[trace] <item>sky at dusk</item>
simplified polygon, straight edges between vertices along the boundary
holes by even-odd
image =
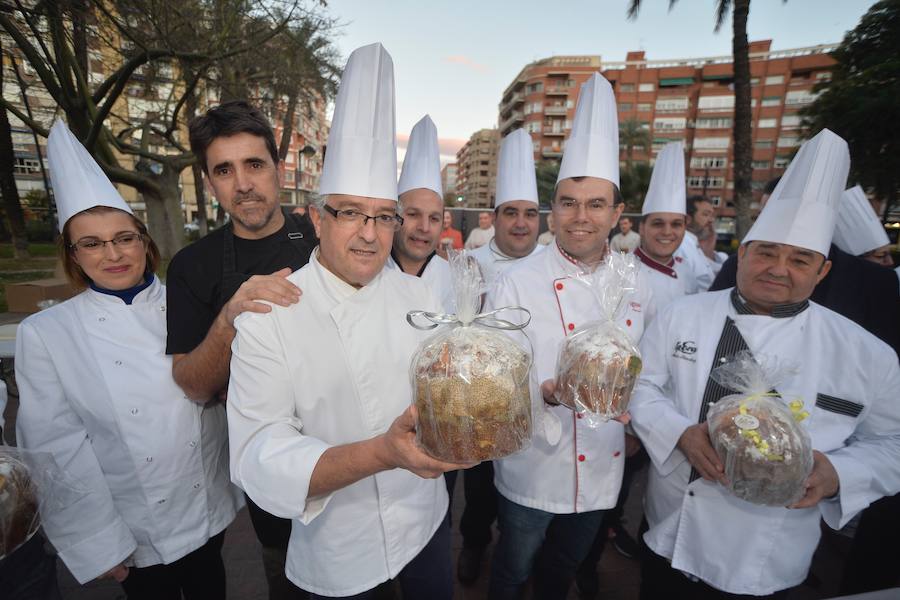
[[[628,51],[645,50],[647,60],[731,55],[731,17],[719,33],[714,33],[715,0],[680,0],[669,12],[667,0],[645,0],[637,20],[626,19],[627,0],[520,0],[516,1],[468,0],[328,0],[327,11],[343,23],[335,43],[345,58],[355,47],[380,41],[392,56],[395,69],[398,145],[401,159],[410,128],[427,112],[435,120],[445,163],[474,131],[495,126],[501,94],[526,63],[555,55],[599,54],[604,61],[623,61]],[[869,1],[777,0],[752,0],[748,28],[749,40],[772,39],[772,50],[778,50],[839,42],[874,2]]]

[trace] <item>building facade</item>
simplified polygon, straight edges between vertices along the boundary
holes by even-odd
[[[458,196],[462,196],[461,204],[467,207],[488,208],[492,207],[495,196],[497,165],[497,158],[500,137],[498,129],[483,129],[474,133],[457,153],[457,178],[456,191]]]
[[[445,195],[457,195],[458,164],[454,162],[445,164],[441,170],[442,189],[443,189]]]
[[[644,52],[629,52],[624,62],[603,62],[599,56],[557,57],[540,60],[525,66],[504,92],[499,108],[499,122],[502,136],[521,126],[534,138],[535,160],[559,159],[569,132],[581,84],[597,69],[611,82],[616,96],[620,124],[631,118],[650,133],[652,148],[632,147],[634,160],[652,163],[657,152],[667,143],[678,140],[685,143],[688,194],[706,195],[718,208],[720,216],[733,217],[732,135],[734,103],[732,56],[647,61]],[[800,109],[815,100],[814,85],[830,79],[835,60],[829,56],[836,44],[777,51],[771,50],[771,40],[750,42],[753,164],[752,188],[757,201],[768,180],[781,175],[802,141]],[[623,165],[626,150],[622,149]]]

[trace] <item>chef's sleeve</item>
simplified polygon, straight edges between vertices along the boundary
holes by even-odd
[[[331,446],[321,440],[303,433],[303,425],[295,410],[295,385],[285,361],[285,356],[274,313],[262,314],[244,313],[234,321],[237,332],[233,342],[227,408],[232,480],[247,493],[254,502],[266,511],[278,517],[297,519],[306,525],[323,511],[332,495],[309,497],[309,488],[314,469],[321,456]]]
[[[687,459],[676,446],[684,430],[695,423],[679,411],[674,400],[674,387],[667,349],[672,346],[667,339],[668,326],[675,313],[669,308],[663,308],[652,321],[643,335],[640,347],[643,367],[629,406],[632,419],[631,424],[658,470],[665,477]]]
[[[72,408],[39,328],[26,320],[17,329],[15,372],[19,391],[19,408],[16,425],[18,445],[26,450],[50,453],[61,469],[79,489],[74,501],[66,505],[53,503],[42,510],[42,520],[45,533],[74,577],[82,584],[97,578],[127,559],[137,548],[136,540],[116,508],[104,475],[82,420]]]
[[[846,445],[826,454],[838,474],[840,486],[838,495],[834,498],[820,502],[819,506],[826,523],[834,529],[842,528],[856,514],[881,497],[894,495],[900,492],[900,403],[897,396],[900,385],[900,370],[894,354],[888,345],[879,343],[884,348],[877,358],[885,358],[872,366],[869,389],[865,391],[871,400],[870,404],[860,416],[856,429]]]

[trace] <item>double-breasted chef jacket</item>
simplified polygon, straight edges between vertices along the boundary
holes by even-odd
[[[166,338],[165,288],[157,278],[127,306],[120,298],[90,289],[61,304],[31,316],[22,322],[17,331],[16,375],[21,397],[16,429],[19,443],[25,449],[49,452],[74,483],[86,492],[76,503],[42,514],[44,529],[63,561],[79,582],[89,582],[120,563],[140,567],[170,563],[199,548],[230,524],[244,500],[229,480],[225,410],[222,405],[201,406],[189,400],[171,377],[171,357],[165,354]]]
[[[699,240],[694,232],[686,231],[683,240],[674,256],[683,260],[685,266],[695,282],[698,291],[705,291],[710,288],[720,267],[716,262],[709,259],[700,247]]]
[[[481,268],[485,283],[489,287],[494,283],[499,275],[524,257],[516,258],[507,256],[497,247],[495,238],[492,238],[488,243],[471,251],[471,256],[475,258]],[[538,244],[528,256],[534,255],[540,252],[544,249],[543,245]]]
[[[653,551],[671,561],[673,567],[696,577],[721,590],[736,594],[765,595],[800,584],[805,578],[820,535],[820,516],[833,528],[839,528],[872,501],[900,490],[900,406],[897,402],[900,376],[897,359],[891,348],[848,319],[808,300],[780,311],[781,318],[753,314],[731,289],[685,297],[662,309],[648,329],[641,343],[644,365],[630,408],[634,427],[652,460],[644,508],[650,528],[643,538]],[[732,496],[724,486],[698,478],[689,483],[692,468],[676,444],[686,428],[698,422],[704,392],[727,318],[732,320],[753,356],[781,359],[799,365],[799,371],[775,387],[784,398],[801,398],[810,416],[801,423],[810,435],[813,448],[826,454],[840,478],[840,494],[809,509],[793,509],[755,505]]]
[[[558,420],[560,427],[559,440],[550,439],[550,426],[536,426],[531,446],[523,452],[495,461],[495,483],[498,490],[507,499],[520,505],[557,514],[577,513],[611,508],[616,504],[624,466],[624,426],[616,421],[610,421],[595,429],[588,427],[587,422],[566,407],[545,407],[544,420]],[[554,379],[559,349],[567,335],[601,318],[600,308],[593,292],[578,276],[584,270],[555,243],[543,251],[519,261],[499,277],[494,288],[488,293],[486,310],[507,306],[522,306],[530,311],[532,320],[524,332],[534,353],[533,375],[538,382]],[[636,290],[626,297],[615,320],[636,344],[640,340],[651,295],[645,280],[639,275]]]
[[[693,273],[682,257],[673,256],[667,264],[659,263],[645,254],[641,248],[637,248],[634,253],[640,264],[640,269],[645,273],[647,281],[651,288],[656,311],[678,298],[700,291]]]
[[[446,515],[449,500],[443,479],[423,479],[402,468],[381,472],[325,496],[309,497],[310,478],[320,457],[329,447],[366,440],[386,432],[393,421],[411,404],[410,360],[419,344],[429,333],[408,326],[405,315],[411,310],[441,311],[438,299],[424,281],[394,269],[384,269],[368,284],[356,290],[321,265],[317,250],[308,264],[288,277],[305,293],[302,301],[290,307],[273,306],[271,314],[244,313],[236,321],[228,405],[232,477],[264,511],[294,520],[286,564],[286,576],[305,591],[328,596],[350,596],[366,591],[395,576],[425,547]]]

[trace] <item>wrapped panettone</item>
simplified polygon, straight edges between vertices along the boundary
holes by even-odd
[[[767,366],[756,362],[745,352],[729,362],[715,369],[711,375],[725,387],[740,393],[723,397],[711,407],[707,416],[711,443],[723,462],[728,488],[737,497],[755,504],[778,506],[788,506],[798,501],[805,494],[805,485],[814,465],[810,438],[801,422],[807,415],[800,400],[785,401],[774,390],[776,362],[770,361]]]
[[[625,297],[634,291],[638,267],[632,254],[610,253],[593,273],[577,276],[576,280],[587,286],[597,299],[599,320],[586,324],[567,336],[560,346],[556,372],[556,395],[560,404],[586,416],[588,426],[595,427],[625,413],[635,384],[642,368],[641,354],[626,332],[614,321]]]
[[[531,442],[533,418],[530,379],[531,353],[497,329],[516,329],[524,327],[496,317],[506,308],[485,315],[479,315],[483,282],[477,263],[464,252],[451,254],[450,263],[458,310],[456,315],[430,315],[418,311],[407,316],[410,323],[416,326],[416,318],[427,318],[447,325],[422,343],[412,360],[411,375],[417,410],[417,442],[432,457],[449,462],[464,463],[498,459],[524,449]]]
[[[37,490],[26,465],[11,453],[0,452],[0,558],[5,557],[33,536],[40,525]]]

